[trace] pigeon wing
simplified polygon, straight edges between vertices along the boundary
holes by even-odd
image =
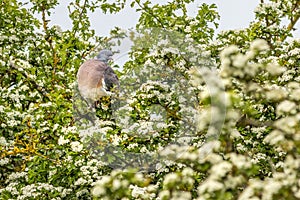
[[[106,87],[109,91],[112,90],[113,87],[116,87],[118,90],[120,86],[119,84],[119,80],[117,76],[114,72],[112,68],[109,66],[108,65],[104,73],[104,80]]]

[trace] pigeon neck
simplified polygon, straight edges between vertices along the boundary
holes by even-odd
[[[106,64],[109,62],[106,60],[100,59],[96,59],[98,60],[105,63]]]

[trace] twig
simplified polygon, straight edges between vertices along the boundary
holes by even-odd
[[[49,45],[52,52],[53,64],[52,79],[54,79],[57,66],[58,60],[57,54],[52,42],[51,36],[49,35],[48,34],[48,21],[50,21],[46,19],[45,9],[43,5],[41,8],[42,8],[42,16],[43,26],[46,36],[46,38],[45,38]]]
[[[142,10],[143,10],[148,14],[153,17],[161,24],[162,28],[166,28],[165,27],[162,21],[155,15],[151,12],[147,11],[150,9],[146,10],[148,9],[146,8],[140,4],[140,2],[135,0],[135,1],[139,6]]]
[[[75,37],[75,35],[79,27],[78,28],[79,24],[80,23],[81,23],[82,16],[86,6],[86,4],[88,1],[89,0],[85,0],[83,6],[80,8],[82,8],[79,14],[78,21],[78,23],[76,23],[76,27],[73,28],[72,36]],[[72,42],[71,40],[70,42]]]
[[[244,115],[237,121],[236,125],[240,127],[252,126],[256,127],[260,127],[264,126],[273,127],[273,122],[271,121],[267,121],[263,122],[250,118],[249,118],[245,115]]]

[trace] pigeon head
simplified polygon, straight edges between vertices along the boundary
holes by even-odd
[[[110,60],[112,60],[113,53],[112,52],[112,51],[105,49],[103,50],[101,50],[97,56],[97,59],[101,61],[106,63]]]

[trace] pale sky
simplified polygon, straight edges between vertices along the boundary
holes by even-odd
[[[220,14],[219,28],[217,31],[225,30],[230,29],[240,29],[248,26],[250,21],[254,20],[254,10],[258,3],[258,1],[252,0],[205,0],[203,1],[197,0],[188,6],[188,9],[191,16],[195,15],[197,11],[197,7],[204,2],[208,4],[212,4],[213,3],[217,4],[219,14]],[[137,24],[140,14],[128,5],[120,12],[116,14],[104,14],[100,9],[95,12],[90,14],[91,24],[92,28],[95,30],[97,35],[104,35],[108,36],[111,29],[117,26],[123,29],[133,28]],[[65,0],[61,1],[60,5],[56,7],[51,17],[51,24],[56,24],[60,26],[63,30],[71,28],[71,22],[68,16],[67,6],[71,0]],[[131,43],[130,39],[126,39],[122,41],[122,46],[112,50],[118,50],[120,53],[115,54],[114,57],[115,64],[122,66],[129,59],[127,54],[130,49]],[[162,3],[169,2],[166,0],[153,0],[150,2],[157,3]]]
[[[250,21],[254,20],[254,12],[253,12],[259,1],[257,0],[205,0],[203,1],[197,0],[192,4],[188,8],[191,15],[196,14],[197,8],[200,4],[204,2],[209,4],[213,3],[217,4],[219,13],[221,17],[219,24],[219,30],[236,29],[247,27]],[[139,17],[139,13],[138,13],[128,5],[127,5],[125,9],[120,12],[116,14],[104,14],[99,10],[91,14],[91,23],[93,29],[94,27],[96,34],[103,35],[108,35],[110,30],[116,26],[126,29],[132,27],[134,27],[137,22]],[[51,20],[52,24],[58,24],[64,29],[71,27],[71,23],[68,17],[67,6],[70,0],[63,0],[60,4],[54,11],[51,17],[52,21]],[[166,0],[160,1],[154,0],[153,3],[160,2],[167,2]]]
[[[189,13],[191,16],[196,15],[197,7],[203,3],[211,4],[214,3],[217,5],[217,9],[220,15],[219,27],[217,31],[218,32],[222,30],[239,29],[243,28],[248,27],[250,22],[253,21],[255,16],[254,11],[260,1],[258,0],[195,0],[195,2],[189,5],[188,8]],[[117,26],[123,29],[127,29],[135,27],[138,20],[140,14],[128,5],[126,5],[125,9],[116,14],[105,14],[99,9],[95,12],[90,14],[91,26],[95,30],[97,35],[108,36],[111,29]],[[61,0],[59,5],[53,10],[49,20],[51,20],[50,25],[58,25],[64,30],[71,28],[71,20],[69,19],[67,6],[71,0]],[[128,58],[127,53],[130,48],[129,43],[125,41],[125,46],[121,47],[120,54],[114,56],[115,64],[122,65]],[[295,27],[298,30],[294,33],[294,37],[300,38],[300,24],[299,21]],[[165,3],[169,0],[153,0],[150,2],[157,3]],[[21,0],[22,2],[27,1],[25,0]],[[42,16],[35,16],[40,18]]]

